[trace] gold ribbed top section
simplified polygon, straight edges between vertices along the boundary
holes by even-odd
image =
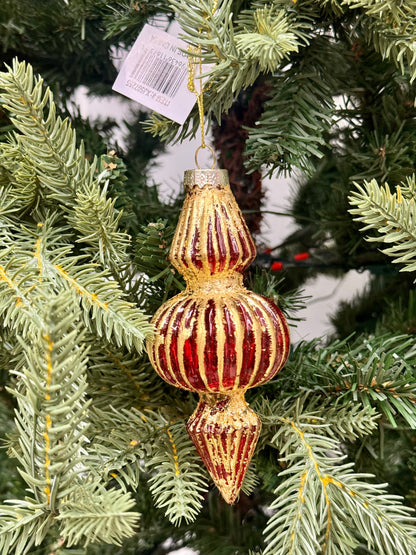
[[[212,186],[218,188],[222,188],[229,185],[228,170],[212,169],[193,169],[191,170],[186,170],[184,177],[184,185],[186,191],[190,191],[196,186],[202,188],[206,186]]]
[[[182,274],[187,282],[193,281],[192,288],[197,288],[197,284],[211,278],[228,276],[236,272],[242,273],[255,257],[255,247],[239,208],[229,186],[228,172],[224,170],[204,170],[186,170],[184,181],[187,193],[172,243],[169,258],[174,267]]]

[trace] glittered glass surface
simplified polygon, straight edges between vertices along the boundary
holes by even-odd
[[[261,430],[261,422],[244,400],[244,391],[269,380],[283,367],[289,352],[289,331],[282,313],[271,300],[247,290],[242,283],[242,273],[255,257],[255,246],[229,187],[224,170],[197,170],[186,173],[187,195],[170,251],[170,261],[184,276],[187,283],[187,289],[162,305],[153,318],[156,333],[148,342],[149,357],[158,374],[169,383],[183,389],[198,392],[202,397],[188,424],[188,431],[214,481],[227,501],[232,504],[237,497]]]

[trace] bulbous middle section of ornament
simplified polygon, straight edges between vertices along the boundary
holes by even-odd
[[[188,290],[171,299],[160,308],[153,320],[156,330],[155,336],[149,344],[149,357],[158,374],[169,383],[177,387],[202,393],[206,392],[219,393],[241,389],[245,390],[270,380],[284,365],[289,351],[289,334],[286,322],[278,307],[269,299],[251,292],[240,285],[233,288],[200,289],[196,292]]]

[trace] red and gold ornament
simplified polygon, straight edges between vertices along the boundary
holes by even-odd
[[[157,373],[167,382],[177,387],[199,393],[201,399],[187,424],[188,433],[223,497],[229,503],[233,503],[237,497],[261,430],[261,422],[258,416],[247,404],[244,398],[245,391],[272,379],[285,363],[289,352],[289,334],[287,324],[279,308],[270,300],[243,287],[243,272],[255,258],[255,246],[229,186],[227,170],[199,169],[185,171],[185,186],[187,193],[170,252],[170,262],[185,277],[187,289],[169,300],[159,308],[153,319],[155,334],[148,342],[149,357]]]

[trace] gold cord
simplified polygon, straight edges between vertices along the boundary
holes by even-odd
[[[196,48],[189,46],[188,49],[189,54],[188,59],[188,89],[196,95],[199,114],[201,133],[201,147],[206,148],[205,138],[204,106],[203,99],[204,89],[202,83],[202,79],[200,79],[200,89],[198,92],[195,85],[195,67],[198,63],[199,73],[200,76],[202,72],[202,63],[200,55],[201,51],[200,47]]]
[[[203,86],[202,79],[199,77],[199,92],[197,89],[195,83],[195,67],[198,65],[199,76],[201,76],[202,72],[201,47],[199,44],[198,48],[190,46],[188,48],[188,89],[196,95],[199,115],[201,135],[201,144],[197,149],[195,153],[195,161],[198,168],[200,168],[197,158],[200,149],[208,148],[213,155],[214,160],[213,162],[212,169],[215,167],[217,159],[214,151],[210,146],[206,145],[205,138],[204,102],[203,97],[205,90]],[[207,20],[212,17],[217,9],[218,0],[214,0],[211,14],[206,14],[205,19]],[[198,30],[201,34],[202,29]]]

